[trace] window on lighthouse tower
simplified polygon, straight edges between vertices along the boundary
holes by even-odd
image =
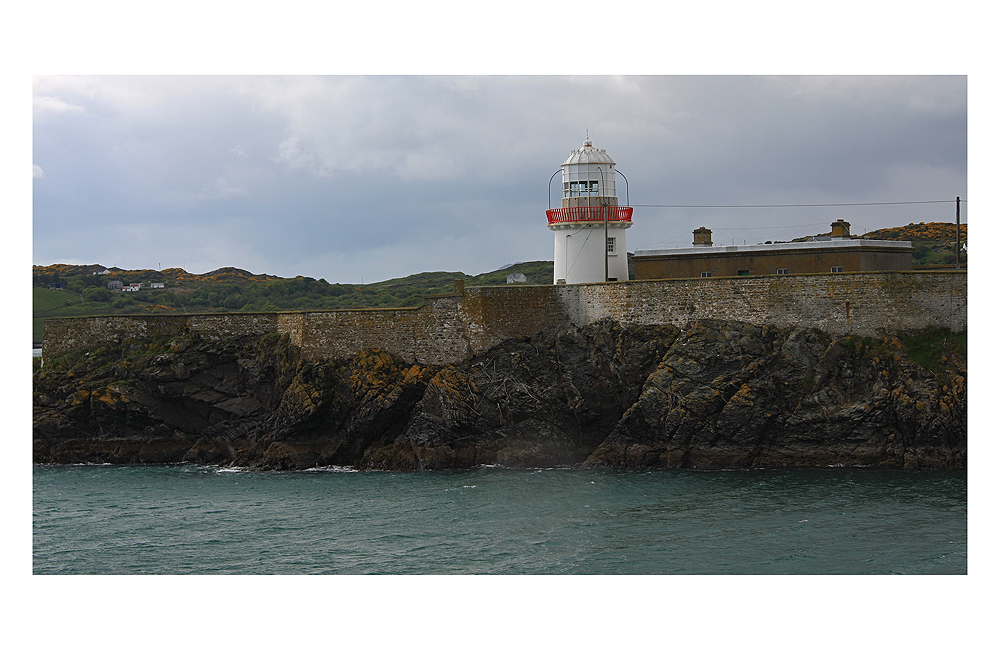
[[[598,185],[598,181],[571,181],[568,183],[564,183],[564,197],[589,196],[599,196]]]

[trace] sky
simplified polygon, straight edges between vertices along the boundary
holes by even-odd
[[[35,75],[32,82],[33,264],[69,263],[156,269],[179,267],[197,274],[228,266],[285,277],[301,275],[343,283],[373,282],[428,271],[488,272],[516,262],[553,259],[553,233],[546,228],[545,209],[559,206],[559,179],[548,182],[571,151],[588,138],[617,162],[619,202],[635,206],[627,250],[690,246],[694,228],[710,227],[716,244],[750,244],[829,232],[829,223],[843,217],[855,233],[924,221],[955,221],[955,197],[968,198],[968,93],[966,76],[789,75],[378,75],[193,75]],[[821,204],[932,202],[836,207]],[[792,204],[822,207],[668,207],[664,206],[782,206]],[[963,223],[975,206],[963,203]]]

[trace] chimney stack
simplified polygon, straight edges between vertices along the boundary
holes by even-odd
[[[842,219],[839,219],[831,224],[831,238],[839,238],[850,239],[850,224]]]
[[[713,245],[711,237],[712,231],[703,226],[693,231],[694,238],[693,245],[696,246],[711,246]]]

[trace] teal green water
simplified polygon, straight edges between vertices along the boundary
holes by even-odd
[[[965,472],[923,472],[867,469],[634,472],[572,469],[516,470],[486,467],[468,471],[396,473],[340,470],[268,473],[183,466],[36,466],[33,471],[33,573],[39,574],[967,574],[967,490]]]

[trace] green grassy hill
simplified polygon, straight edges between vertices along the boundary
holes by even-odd
[[[462,279],[467,286],[504,285],[508,274],[523,273],[529,284],[549,284],[552,280],[552,261],[537,261],[517,264],[504,269],[472,276],[459,272],[428,272],[366,285],[330,284],[325,280],[299,276],[292,278],[252,274],[243,270],[229,267],[199,275],[190,274],[180,269],[167,269],[162,271],[113,269],[110,274],[94,275],[104,267],[93,265],[83,266],[59,265],[33,267],[33,343],[41,343],[45,318],[119,314],[156,313],[255,312],[343,309],[351,308],[419,306],[424,296],[452,292],[455,280]],[[137,292],[110,291],[105,287],[112,280],[143,283],[144,288]],[[148,289],[151,282],[163,282],[164,289]],[[61,285],[63,289],[50,289],[49,285]]]

